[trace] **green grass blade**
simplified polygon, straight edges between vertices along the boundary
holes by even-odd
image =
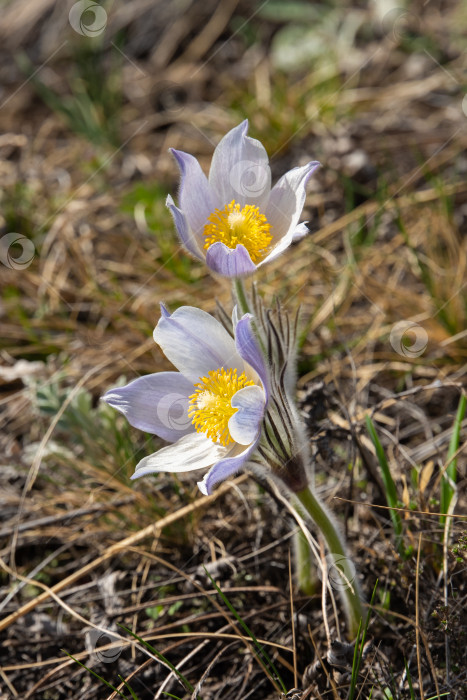
[[[402,521],[399,512],[391,509],[399,507],[396,487],[390,471],[389,465],[384,451],[371,419],[368,415],[365,417],[367,429],[376,451],[377,458],[381,468],[382,477],[385,489],[387,504],[391,508],[390,513],[396,540],[396,546],[400,554],[403,556],[404,552],[402,537],[403,532]]]
[[[207,576],[215,588],[225,604],[246,633],[252,641],[258,653],[259,658],[264,661],[268,669],[270,669],[279,682],[285,695],[287,693],[287,689],[272,661],[262,645],[258,641],[254,634],[247,625],[211,576],[205,567],[203,567]]]
[[[136,694],[125,679],[120,675],[118,675],[118,677],[128,690],[130,693],[133,699],[134,700],[139,700],[138,696]]]
[[[407,660],[404,660],[405,665],[406,675],[409,687],[410,697],[411,700],[416,700],[413,687],[412,682],[410,671],[407,662]]]
[[[121,697],[125,700],[128,700],[127,696],[124,695],[115,687],[101,676],[81,662],[68,652],[66,650],[62,649],[63,652],[80,666],[85,669],[109,688],[115,692]]]
[[[158,658],[164,662],[177,677],[185,688],[187,690],[193,694],[194,688],[191,684],[175,666],[160,652],[151,645],[145,640],[140,637],[135,633],[131,630],[127,628],[119,623],[117,623],[121,628],[137,640],[150,651]]]
[[[350,684],[348,700],[352,700],[355,692],[359,669],[359,652],[361,637],[361,631],[362,619],[359,624],[354,650],[352,666],[351,680]]]
[[[353,700],[356,689],[358,677],[361,665],[366,637],[370,619],[372,605],[373,605],[378,584],[378,579],[375,584],[366,617],[364,626],[362,631],[362,619],[360,622],[354,649],[351,678],[349,690],[348,700]]]
[[[457,460],[454,456],[459,447],[461,427],[467,408],[467,395],[462,393],[459,403],[457,413],[455,419],[447,456],[447,461],[448,465],[446,471],[441,480],[441,486],[440,509],[442,514],[448,513],[450,503],[455,489],[454,485],[457,477]],[[446,516],[441,514],[440,521],[442,525],[446,522]]]

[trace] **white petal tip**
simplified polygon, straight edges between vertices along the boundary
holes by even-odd
[[[198,487],[201,493],[205,496],[206,496],[210,495],[207,490],[204,480],[203,481],[197,482]]]

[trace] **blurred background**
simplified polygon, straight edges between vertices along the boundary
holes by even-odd
[[[349,439],[370,409],[379,420],[403,506],[422,510],[436,503],[436,477],[444,459],[467,365],[467,4],[448,0],[335,2],[216,0],[139,0],[113,1],[1,0],[0,41],[0,422],[0,524],[2,615],[8,616],[43,592],[96,559],[113,544],[197,499],[195,478],[158,476],[135,484],[129,480],[139,459],[162,444],[134,430],[97,398],[108,388],[143,374],[171,368],[151,339],[161,300],[172,310],[186,303],[214,312],[218,300],[230,309],[230,287],[182,252],[165,201],[168,192],[176,198],[179,176],[169,146],[197,155],[206,173],[215,146],[227,131],[248,117],[252,136],[262,141],[270,157],[274,182],[288,169],[317,158],[323,165],[310,181],[303,218],[311,234],[257,274],[258,289],[268,299],[278,296],[292,313],[301,305],[299,401],[312,435],[325,435],[315,453],[326,485],[338,493],[352,463],[360,490],[347,496],[382,502],[377,478],[359,471]],[[139,634],[158,623],[179,625],[177,609],[145,602],[142,585],[163,596],[181,594],[144,555],[126,552],[70,584],[68,601],[82,616],[81,622],[51,600],[10,621],[4,634],[1,697],[97,698],[109,692],[76,665],[62,667],[61,647],[87,657],[83,619],[113,624],[114,607],[137,606],[120,619]],[[160,554],[185,571],[239,548],[237,555],[284,536],[289,528],[283,521],[266,533],[257,525],[267,517],[259,500],[246,511],[236,491],[221,498],[221,503],[163,530]],[[166,670],[156,666],[146,679],[154,694],[139,688],[140,698],[153,697]],[[410,411],[394,412],[391,396],[409,391]],[[384,525],[359,511],[360,532]],[[269,694],[254,675],[250,679],[258,699]],[[465,484],[465,450],[458,458],[459,482]],[[120,671],[123,675],[139,665],[129,655]],[[234,685],[224,697],[248,697]],[[116,668],[104,664],[106,675],[117,681]],[[230,526],[212,544],[225,517]],[[242,550],[245,532],[252,541]]]

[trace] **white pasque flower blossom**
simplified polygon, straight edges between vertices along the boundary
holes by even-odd
[[[121,412],[134,427],[157,435],[172,444],[140,460],[132,479],[156,472],[185,472],[211,467],[198,486],[205,495],[211,493],[214,485],[235,473],[247,462],[255,450],[260,438],[262,422],[268,399],[266,366],[251,327],[251,314],[246,314],[236,323],[234,339],[218,321],[207,313],[194,307],[181,307],[171,314],[162,306],[162,316],[154,331],[154,339],[179,372],[161,372],[141,377],[122,387],[109,390],[101,399]]]
[[[252,275],[258,267],[276,258],[294,241],[303,237],[308,231],[305,223],[298,223],[305,202],[307,181],[320,164],[315,160],[301,167],[294,168],[281,177],[271,190],[271,173],[266,151],[259,141],[247,136],[248,124],[246,120],[226,134],[215,149],[208,179],[204,174],[196,158],[184,152],[170,149],[180,167],[181,179],[178,208],[169,194],[166,203],[171,212],[181,241],[186,250],[197,258],[204,261],[213,272],[231,278]]]

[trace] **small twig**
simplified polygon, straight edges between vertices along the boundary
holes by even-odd
[[[14,687],[11,683],[7,676],[1,668],[0,669],[0,676],[9,689],[12,694],[13,697],[15,698],[19,697],[18,693]]]
[[[298,687],[297,657],[296,649],[295,626],[294,617],[293,594],[293,581],[292,577],[291,556],[290,549],[289,547],[288,554],[289,581],[290,601],[291,619],[292,631],[293,660],[294,678],[294,687]]]
[[[365,505],[369,507],[390,510],[394,510],[412,515],[415,514],[438,517],[444,515],[448,518],[453,518],[460,519],[467,518],[467,514],[451,513],[445,513],[426,511],[415,510],[399,507],[392,507],[371,503],[367,503],[360,501],[347,499],[337,496],[333,496],[334,499],[355,504],[356,505]]]
[[[70,547],[72,543],[67,542],[52,552],[35,567],[29,574],[28,579],[33,580],[37,575],[40,572],[52,561]],[[2,611],[27,583],[26,581],[21,581],[10,591],[0,604],[0,611]]]
[[[339,700],[339,697],[337,693],[337,687],[332,677],[327,668],[326,664],[323,659],[319,652],[319,650],[312,633],[310,625],[308,625],[308,631],[317,657],[319,662],[327,677],[328,681],[332,687],[333,695],[335,700]]]
[[[120,683],[116,691],[113,692],[106,700],[115,700],[117,697],[117,691],[122,691],[125,689],[125,683],[127,683],[137,674],[140,673],[148,666],[152,663],[153,659],[149,658],[140,665],[133,669],[130,674],[125,677],[125,682]]]
[[[417,555],[416,570],[415,595],[415,625],[416,639],[417,661],[419,679],[420,693],[420,700],[424,700],[423,682],[420,653],[420,640],[419,617],[419,590],[420,558],[422,537],[422,533],[420,531],[419,538]]]
[[[80,508],[72,511],[66,511],[62,513],[33,520],[26,521],[18,525],[8,526],[0,531],[0,537],[9,536],[14,532],[18,533],[58,523],[64,520],[68,521],[85,515],[94,514],[127,504],[134,500],[136,496],[130,496],[105,504],[96,504],[92,506]]]
[[[210,662],[204,671],[201,677],[197,683],[191,696],[190,700],[197,700],[197,699],[202,687],[202,685],[208,676],[211,670],[218,661],[221,656],[230,648],[238,642],[232,642],[224,647],[223,646]],[[160,695],[156,695],[154,699],[155,700]],[[162,686],[161,689],[162,692]]]
[[[173,671],[172,669],[163,682],[154,696],[154,700],[158,700],[162,694],[167,695],[165,689],[169,684],[171,680],[180,680],[177,673],[180,669],[208,643],[206,639],[189,652],[185,656],[177,665]],[[191,696],[192,700],[197,700],[197,693],[195,688]]]
[[[323,621],[327,640],[327,644],[329,649],[331,648],[331,640],[330,631],[327,618],[326,609],[326,595],[328,584],[328,570],[327,563],[324,551],[323,541],[321,539],[320,544],[320,549],[322,572],[322,605]],[[337,624],[337,630],[340,628]]]
[[[457,488],[451,496],[451,500],[448,506],[448,511],[445,515],[445,519],[443,537],[443,589],[444,605],[447,611],[448,605],[448,547],[452,520],[449,519],[452,514],[457,503]],[[450,678],[450,657],[449,636],[445,629],[445,654],[446,676],[446,683],[449,688]]]

